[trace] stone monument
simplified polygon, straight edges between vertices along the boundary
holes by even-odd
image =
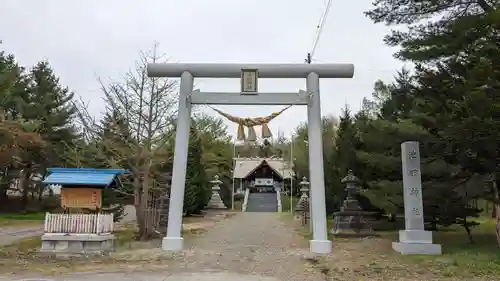
[[[210,200],[207,206],[207,209],[227,209],[222,200],[220,196],[220,185],[223,182],[219,180],[219,176],[217,175],[213,178],[215,179],[209,182],[213,184],[212,191],[212,195]]]
[[[358,201],[355,197],[359,192],[359,187],[360,181],[353,173],[350,169],[347,176],[342,179],[341,183],[346,185],[346,189],[347,195],[339,211],[334,213],[333,227],[331,233],[338,236],[355,236],[359,237],[364,236],[370,236],[374,235],[368,218],[373,216],[377,213],[373,212],[363,211],[360,206]]]
[[[413,141],[408,141],[401,144],[402,167],[404,195],[405,223],[405,230],[399,230],[399,242],[393,242],[392,246],[394,250],[403,254],[426,254],[441,255],[441,245],[432,243],[432,231],[424,231],[424,223],[420,163],[419,142]]]

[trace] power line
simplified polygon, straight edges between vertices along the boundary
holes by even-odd
[[[311,50],[307,55],[305,61],[306,63],[310,64],[314,55],[315,52],[325,24],[328,16],[329,11],[331,7],[333,0],[328,0],[324,11],[322,15],[316,28],[316,33],[315,38],[313,42]]]

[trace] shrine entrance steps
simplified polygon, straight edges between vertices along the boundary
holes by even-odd
[[[276,193],[249,193],[247,207],[246,212],[278,212],[278,205]]]

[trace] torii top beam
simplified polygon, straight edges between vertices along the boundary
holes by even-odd
[[[150,63],[147,67],[147,73],[149,77],[180,77],[183,72],[189,72],[192,76],[202,78],[240,78],[242,69],[257,69],[259,78],[305,78],[311,73],[316,73],[321,78],[352,78],[354,74],[354,64],[274,64],[270,63],[262,64],[222,63]]]

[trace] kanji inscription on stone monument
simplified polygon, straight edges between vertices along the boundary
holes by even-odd
[[[405,209],[405,222],[407,230],[424,230],[423,214],[422,191],[420,169],[420,163],[419,146],[418,142],[406,142],[402,144],[403,179]]]
[[[412,169],[414,170],[408,170],[408,175],[414,177],[412,176],[417,176],[419,171],[416,169]]]
[[[417,157],[417,153],[414,149],[412,152],[411,150],[408,154],[408,158],[411,159],[416,159]]]
[[[421,196],[420,195],[420,190],[418,188],[412,187],[410,190],[410,195],[417,197]]]

